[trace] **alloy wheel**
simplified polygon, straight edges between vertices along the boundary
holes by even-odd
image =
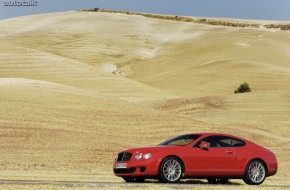
[[[167,159],[163,162],[162,169],[162,174],[163,180],[165,177],[165,181],[168,182],[174,182],[178,181],[181,177],[182,173],[182,166],[179,160],[175,158],[169,158],[171,159]]]

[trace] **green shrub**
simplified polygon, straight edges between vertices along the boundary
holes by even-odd
[[[251,92],[251,90],[248,84],[249,83],[244,82],[246,83],[241,84],[237,90],[235,90],[235,93],[242,93]]]

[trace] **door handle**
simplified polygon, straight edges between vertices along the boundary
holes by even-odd
[[[233,151],[226,151],[227,154],[233,154]]]

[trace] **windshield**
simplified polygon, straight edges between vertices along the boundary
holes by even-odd
[[[202,135],[198,135],[197,134],[193,135],[184,135],[173,138],[166,141],[158,145],[161,146],[171,145],[180,146],[184,146],[189,144],[201,136]]]

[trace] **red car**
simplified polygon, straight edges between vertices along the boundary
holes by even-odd
[[[157,179],[169,183],[177,182],[182,178],[188,178],[207,179],[209,183],[218,184],[224,184],[228,182],[228,179],[243,179],[245,183],[252,185],[259,185],[268,177],[277,173],[277,160],[274,154],[269,150],[247,140],[230,135],[214,133],[197,133],[179,136],[164,142],[156,146],[152,147],[137,148],[123,151],[118,154],[115,159],[113,168],[116,176],[121,177],[127,182],[143,182],[146,178]]]

